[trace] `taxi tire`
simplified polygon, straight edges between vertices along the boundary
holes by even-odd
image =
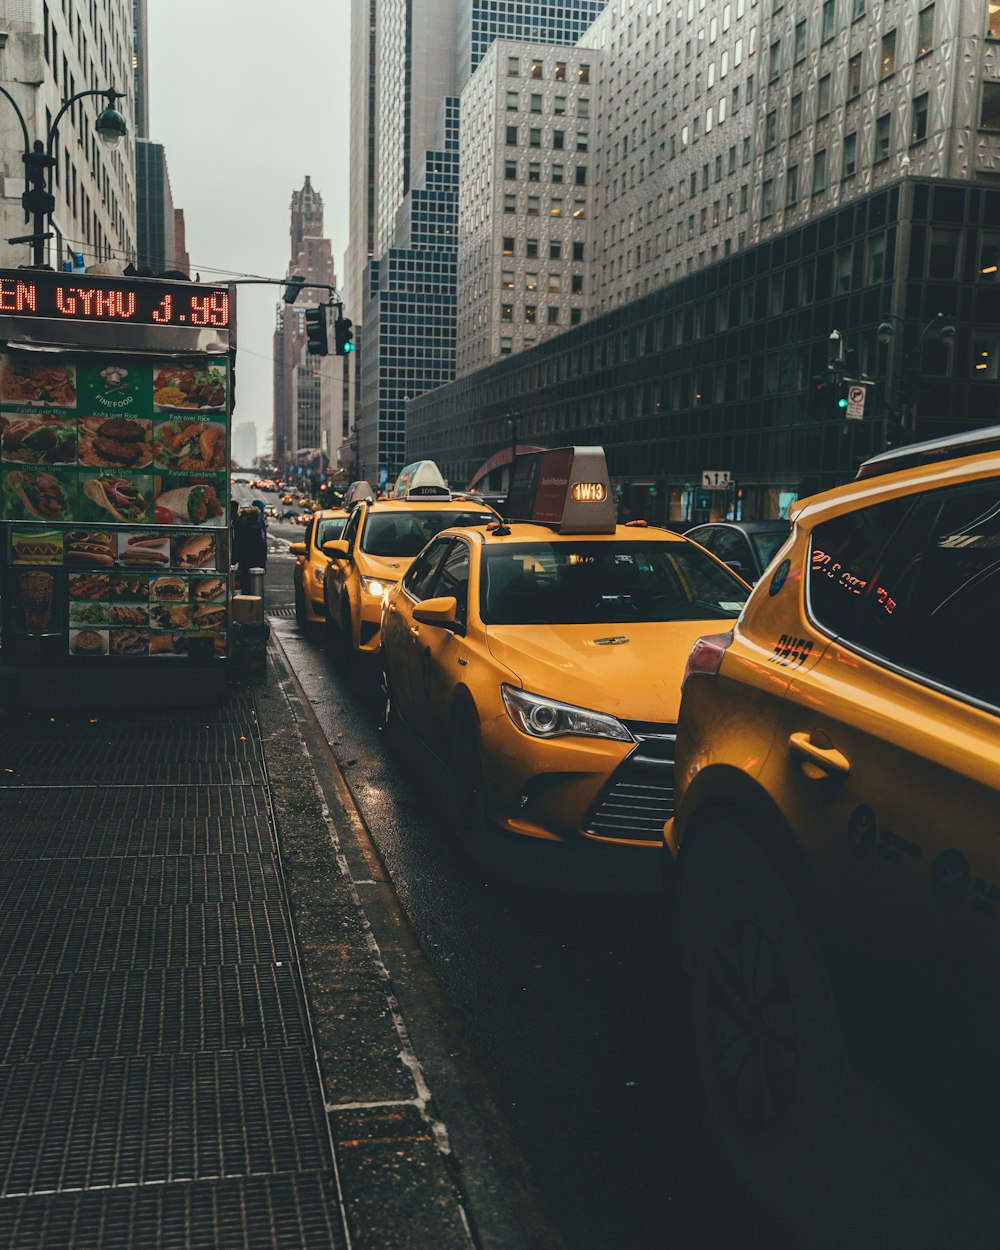
[[[453,713],[449,731],[450,785],[453,808],[453,825],[459,840],[468,844],[480,838],[486,830],[485,779],[481,750],[478,718],[470,707],[460,705]]]
[[[691,979],[691,1064],[698,1077],[699,1120],[710,1151],[747,1199],[798,1223],[809,1218],[807,1194],[818,1180],[821,1184],[825,1158],[832,1164],[842,1133],[846,1064],[834,1000],[811,923],[786,875],[750,831],[728,815],[717,815],[698,828],[682,854],[677,883],[675,919],[679,953]]]

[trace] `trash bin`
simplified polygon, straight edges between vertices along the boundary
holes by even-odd
[[[248,577],[249,581],[244,593],[263,598],[264,592],[264,583],[265,569],[257,567],[253,567],[248,570]]]

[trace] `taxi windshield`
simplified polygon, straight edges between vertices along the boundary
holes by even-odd
[[[598,542],[584,540],[506,545],[486,548],[482,567],[480,593],[482,621],[486,624],[596,624],[731,619],[740,614],[748,592],[739,580],[694,544],[678,542]]]
[[[325,542],[339,539],[342,534],[348,517],[322,518],[317,524],[317,530],[315,538],[315,545],[320,548]]]
[[[444,529],[456,526],[484,526],[497,520],[493,512],[439,510],[423,512],[398,510],[400,511],[370,514],[365,525],[361,540],[361,550],[368,554],[386,557],[392,556],[415,557],[429,541]]]

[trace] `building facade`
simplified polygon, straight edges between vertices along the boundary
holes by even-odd
[[[862,0],[823,0],[822,4],[614,2],[580,41],[605,55],[596,112],[591,322],[409,405],[407,457],[440,455],[457,481],[504,448],[516,412],[522,439],[603,443],[629,511],[659,519],[688,521],[739,509],[747,516],[774,516],[795,496],[852,476],[859,457],[888,443],[996,420],[998,352],[996,189],[1000,187],[1000,18],[987,1],[875,6]],[[864,420],[847,422],[829,406],[827,365],[834,331],[847,350],[843,371],[863,386]],[[728,470],[743,492],[740,498],[700,493],[702,472]]]
[[[116,0],[104,5],[58,5],[39,0],[5,0],[1,7],[4,37],[0,43],[0,80],[14,99],[27,127],[25,132],[10,101],[0,98],[0,267],[12,267],[31,262],[29,244],[8,244],[7,239],[30,233],[21,204],[24,183],[22,153],[37,140],[45,142],[64,101],[79,92],[112,86],[125,94],[117,106],[129,124],[129,133],[115,150],[103,146],[93,124],[106,103],[100,95],[76,101],[60,119],[53,140],[49,187],[56,200],[51,221],[52,238],[45,243],[47,262],[56,268],[81,252],[87,265],[113,259],[136,260],[135,123],[135,81],[133,73],[133,17],[131,0]]]
[[[237,465],[242,468],[251,468],[257,456],[257,432],[256,425],[252,422],[242,422],[233,427],[233,456]]]
[[[172,196],[165,150],[162,145],[140,137],[136,142],[137,238],[137,266],[139,270],[157,273],[174,270],[176,263],[176,213]]]

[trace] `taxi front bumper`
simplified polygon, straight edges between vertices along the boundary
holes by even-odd
[[[523,734],[506,715],[482,723],[481,731],[488,816],[492,823],[507,833],[548,841],[569,842],[586,841],[663,848],[663,823],[673,815],[675,726],[624,722],[636,739],[634,743],[572,735],[544,739]]]

